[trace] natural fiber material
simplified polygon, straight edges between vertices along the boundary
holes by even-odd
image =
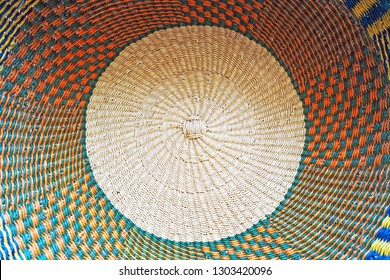
[[[390,49],[389,45],[390,39],[390,2],[386,0],[346,0],[345,3],[348,8],[350,8],[355,15],[361,22],[362,26],[366,28],[370,37],[372,38],[376,45],[377,49],[381,56],[385,64],[385,66],[390,80],[390,73],[389,69],[390,65]]]
[[[215,27],[190,26],[159,31],[126,48],[110,65],[102,75],[96,85],[88,106],[86,121],[86,147],[94,175],[99,185],[116,208],[140,227],[158,236],[179,241],[211,241],[238,234],[273,212],[282,200],[293,181],[298,168],[305,137],[304,117],[301,102],[286,72],[265,48],[234,31]]]
[[[338,1],[312,0],[298,1],[120,1],[98,0],[28,1],[6,0],[0,4],[0,188],[1,202],[0,225],[0,259],[377,259],[389,259],[390,159],[389,82],[388,61],[389,7],[386,0]]]

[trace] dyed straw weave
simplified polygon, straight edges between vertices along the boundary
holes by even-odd
[[[320,0],[252,1],[236,0],[206,1],[7,0],[0,2],[0,259],[390,259],[390,176],[389,61],[390,9],[388,0]]]

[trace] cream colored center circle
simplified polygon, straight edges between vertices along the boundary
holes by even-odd
[[[88,105],[86,121],[86,144],[88,156],[95,179],[114,206],[139,227],[157,236],[177,241],[213,241],[243,232],[275,210],[294,181],[304,145],[305,129],[302,105],[287,73],[264,47],[233,31],[215,27],[190,26],[169,29],[156,32],[126,47],[99,78]]]
[[[184,121],[182,126],[184,135],[188,139],[197,139],[201,137],[206,133],[207,129],[207,124],[198,116],[191,116],[190,118]]]

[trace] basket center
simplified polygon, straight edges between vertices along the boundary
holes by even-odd
[[[206,133],[207,129],[207,125],[201,118],[201,117],[194,115],[196,116],[191,116],[186,120],[183,122],[182,126],[184,137],[190,140],[192,140],[197,139],[201,137]]]

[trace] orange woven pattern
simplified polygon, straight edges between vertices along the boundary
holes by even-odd
[[[370,32],[350,1],[346,5],[339,1],[246,1],[242,0],[204,1],[110,1],[102,0],[26,1],[8,0],[0,6],[0,11],[7,14],[8,23],[1,29],[0,56],[0,187],[1,203],[0,226],[0,258],[53,259],[179,259],[202,258],[231,259],[336,259],[349,258],[362,259],[366,257],[382,225],[380,237],[387,236],[383,226],[390,200],[389,81],[384,58],[387,52],[378,53]],[[302,103],[306,131],[304,148],[295,178],[284,199],[275,210],[242,233],[213,241],[181,242],[162,238],[142,229],[116,209],[96,180],[86,149],[86,111],[98,79],[126,47],[159,30],[191,25],[221,27],[239,33],[267,49],[288,74]],[[386,27],[388,23],[385,11],[381,17]],[[381,251],[380,257],[388,257]]]

